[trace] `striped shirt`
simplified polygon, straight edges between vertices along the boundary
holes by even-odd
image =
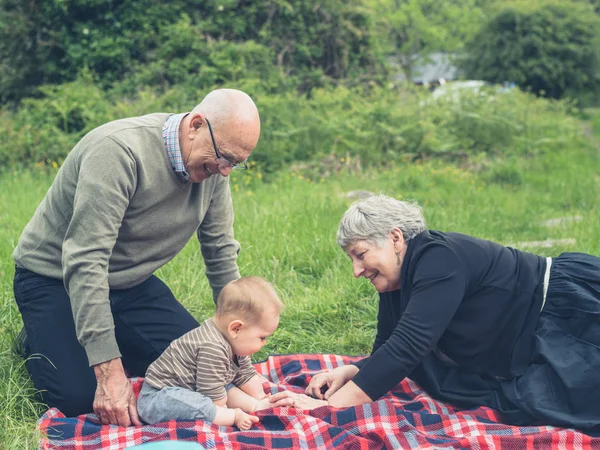
[[[145,381],[155,388],[160,389],[167,387],[182,387],[199,392],[214,401],[224,398],[226,394],[225,386],[232,383],[238,387],[248,382],[256,373],[249,356],[241,357],[234,355],[231,347],[211,319],[207,319],[201,326],[189,332],[172,342],[159,358],[150,365],[146,373]]]
[[[189,180],[189,175],[185,167],[182,156],[179,141],[179,126],[182,119],[190,113],[182,113],[180,114],[173,114],[167,119],[163,127],[162,133],[170,163],[176,174],[187,183]]]

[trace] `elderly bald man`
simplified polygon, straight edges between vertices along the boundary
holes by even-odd
[[[236,262],[240,247],[233,234],[233,213],[228,176],[234,168],[247,168],[246,161],[258,142],[260,131],[259,113],[252,99],[244,92],[228,89],[211,91],[190,113],[175,114],[159,113],[113,121],[91,131],[69,153],[49,190],[22,234],[13,255],[16,265],[14,284],[15,297],[23,319],[26,336],[23,349],[27,370],[45,402],[71,416],[94,411],[103,423],[123,425],[140,424],[133,392],[126,376],[143,376],[147,368],[173,340],[199,325],[174,297],[169,288],[152,273],[173,259],[195,233],[199,240],[209,282],[215,299],[223,286],[240,276]]]

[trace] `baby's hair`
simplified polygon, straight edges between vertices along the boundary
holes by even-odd
[[[268,281],[261,277],[255,276],[249,276],[238,279],[227,284],[221,291],[217,300],[216,315],[221,317],[226,316],[236,316],[253,323],[259,323],[265,310],[271,309],[273,313],[279,315],[283,309],[284,306],[273,286]]]

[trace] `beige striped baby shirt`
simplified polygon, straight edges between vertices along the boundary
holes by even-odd
[[[146,373],[145,381],[155,388],[160,389],[167,387],[182,387],[199,392],[215,401],[222,399],[226,394],[225,386],[231,383],[237,386],[241,386],[250,380],[256,373],[249,356],[241,357],[234,355],[231,347],[211,319],[207,319],[201,326],[189,332],[172,342],[159,358],[150,365]]]

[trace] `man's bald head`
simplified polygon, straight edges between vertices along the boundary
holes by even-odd
[[[200,113],[209,120],[215,132],[219,135],[235,141],[240,146],[250,151],[255,147],[258,141],[260,133],[260,119],[257,107],[252,99],[245,93],[241,91],[233,89],[218,89],[210,92],[192,111],[192,113]]]

